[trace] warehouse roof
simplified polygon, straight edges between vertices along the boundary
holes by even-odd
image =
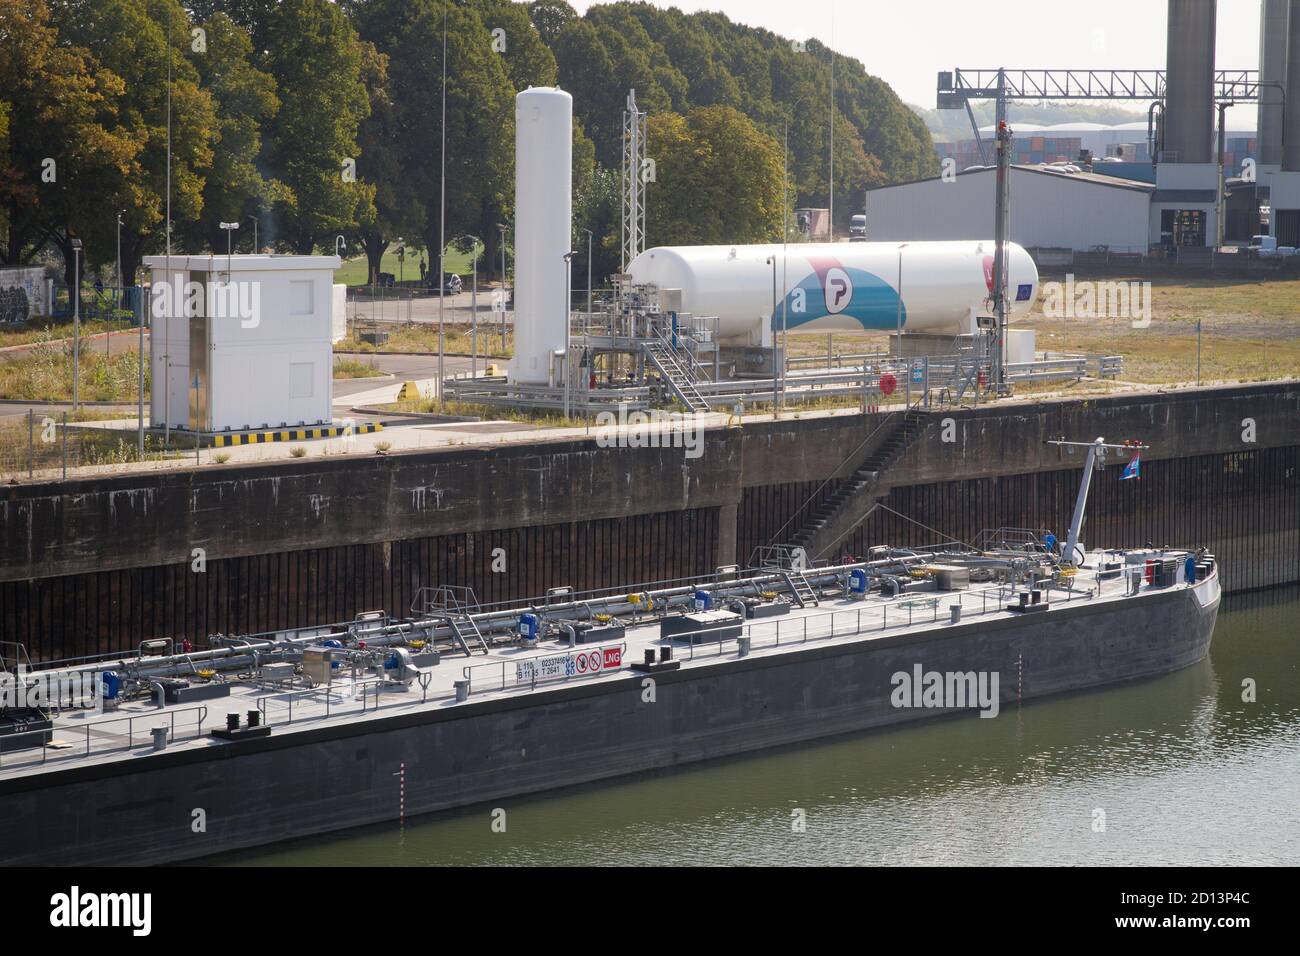
[[[1015,165],[1011,168],[1019,173],[1030,173],[1052,177],[1056,179],[1080,182],[1112,188],[1126,189],[1150,194],[1155,191],[1155,186],[1150,183],[1125,179],[1115,176],[1084,172],[1073,173],[1058,171],[1059,167],[1055,168],[1044,165]],[[868,192],[888,189],[928,182],[940,182],[942,177],[932,176],[900,183],[869,187]],[[995,168],[991,166],[969,169],[958,173],[957,176],[971,176],[996,172]]]

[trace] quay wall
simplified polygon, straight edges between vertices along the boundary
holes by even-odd
[[[677,447],[600,447],[593,437],[522,444],[165,469],[0,488],[0,640],[20,641],[38,659],[133,650],[141,640],[168,636],[200,643],[211,633],[242,634],[338,621],[375,608],[406,616],[420,586],[470,585],[485,604],[537,596],[550,587],[596,588],[707,573],[722,564],[747,562],[755,546],[789,540],[782,528],[809,498],[830,495],[849,455],[882,422],[878,414],[751,421],[743,427],[707,429],[698,458]],[[884,499],[840,548],[856,555],[877,544],[926,545],[945,535],[970,542],[983,527],[1043,527],[1064,534],[1077,488],[1082,456],[1045,443],[1052,438],[1147,442],[1141,481],[1120,482],[1116,466],[1096,476],[1083,539],[1089,544],[1210,546],[1222,559],[1225,588],[1236,591],[1300,581],[1300,382],[1285,382],[1022,403],[930,413],[928,427],[883,478]]]

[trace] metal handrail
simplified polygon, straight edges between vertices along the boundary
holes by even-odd
[[[717,641],[703,642],[717,647],[720,656],[723,645],[747,636],[751,641],[751,650],[759,646],[753,643],[753,629],[775,627],[771,644],[762,646],[780,647],[784,645],[861,634],[867,631],[862,622],[863,612],[880,612],[880,631],[890,628],[889,609],[907,610],[907,619],[891,626],[909,627],[917,623],[916,606],[908,603],[915,600],[918,595],[905,593],[899,597],[866,607],[836,610],[800,616],[795,638],[781,638],[781,617],[762,619],[745,624],[740,635],[720,636]],[[1017,591],[1016,585],[999,584],[990,587],[965,591],[941,592],[933,597],[931,624],[939,621],[939,603],[946,597],[953,597],[965,610],[965,600],[980,596],[979,608],[971,615],[980,615],[1001,610],[1003,599]],[[699,635],[734,630],[735,625],[724,625],[693,632],[682,637],[690,642],[688,659],[693,661],[698,643],[693,639]],[[1043,588],[1050,593],[1053,589],[1066,591],[1068,604],[1074,595],[1095,597],[1098,592],[1091,589],[1085,590],[1044,583]],[[828,620],[829,633],[809,635],[808,623]],[[847,615],[854,621],[853,630],[835,632],[835,620]],[[996,601],[991,609],[988,603],[994,596]]]
[[[176,716],[197,711],[198,716],[194,738],[201,737],[203,725],[207,717],[208,709],[206,705],[197,705],[192,707],[170,710],[163,713],[151,712],[108,718],[92,722],[88,721],[83,725],[85,730],[85,751],[70,753],[64,758],[57,757],[52,759],[67,759],[91,757],[92,732],[108,724],[127,722],[127,744],[123,747],[108,747],[95,750],[96,754],[109,753],[119,750],[129,750],[134,748],[134,722],[138,720],[156,720],[165,716],[169,722],[169,740],[176,740]],[[8,741],[32,735],[42,735],[42,752],[41,763],[45,765],[50,759],[47,752],[49,747],[43,735],[53,733],[46,729],[5,736],[0,741]],[[72,732],[81,728],[61,728],[60,732]],[[0,748],[0,767],[3,767],[3,750]]]
[[[607,644],[584,645],[581,651],[574,647],[565,648],[562,652],[544,653],[528,657],[504,659],[498,662],[463,666],[462,671],[463,679],[468,682],[468,690],[473,691],[473,671],[501,667],[501,690],[507,689],[506,676],[506,667],[513,664],[518,669],[519,665],[563,656],[567,661],[571,661],[578,655],[585,655],[595,651],[603,652],[607,649],[618,647],[622,656],[627,653],[627,641]],[[566,665],[565,674],[551,678],[541,678],[542,683],[554,680],[567,680],[578,677],[599,677],[617,670],[606,671],[603,667],[595,673],[579,674],[572,672]],[[533,666],[529,685],[530,689],[535,688],[539,681],[537,674],[538,668]]]
[[[905,420],[906,415],[922,404],[923,398],[919,398],[916,402],[902,409],[892,409],[860,444],[844,458],[805,500],[804,502],[769,539],[769,543],[777,542],[786,529],[809,508],[818,495],[833,481],[839,480],[839,472],[847,464],[858,457],[881,429],[892,422],[895,417],[901,414]]]

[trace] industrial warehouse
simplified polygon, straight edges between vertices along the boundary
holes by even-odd
[[[195,887],[224,902],[229,866],[254,905],[244,928],[280,933],[321,894],[262,868],[498,868],[890,867],[876,890],[890,926],[916,906],[890,875],[932,877],[956,907],[1026,901],[1023,929],[1121,927],[1153,884],[1172,887],[1168,917],[1246,929],[1267,904],[1251,875],[1299,862],[1300,692],[1295,626],[1300,606],[1300,317],[1300,0],[1250,0],[1251,17],[1212,0],[1038,8],[1001,19],[947,0],[932,14],[814,0],[794,37],[785,12],[729,1],[687,12],[665,1],[289,0],[268,4],[0,1],[0,169],[13,170],[0,230],[16,303],[0,334],[0,863],[34,874],[14,899],[20,923],[184,939]],[[948,55],[1003,58],[1053,45],[1087,70],[954,68]],[[111,923],[112,867],[135,867],[142,893]],[[1028,866],[1070,868],[1084,889],[1055,899]],[[948,866],[1010,869],[1012,887],[952,876]],[[59,98],[102,96],[101,128]],[[1185,901],[1180,866],[1215,899]],[[55,72],[91,85],[47,94]]]
[[[1087,71],[950,71],[939,74],[939,108],[959,108],[976,96],[996,99],[1004,116],[1008,100],[1068,98],[1134,101],[1150,108],[1148,122],[1110,127],[1063,124],[1053,127],[1015,124],[1017,163],[1010,184],[1019,201],[1012,215],[1011,239],[1026,247],[1085,251],[1101,248],[1125,254],[1160,250],[1173,259],[1182,250],[1216,248],[1229,241],[1246,246],[1254,235],[1270,235],[1280,248],[1300,246],[1300,135],[1287,135],[1287,130],[1300,130],[1300,28],[1289,0],[1262,0],[1259,33],[1259,71],[1223,69],[1215,61],[1216,20],[1213,5],[1170,5],[1166,71],[1113,72],[1103,77]],[[984,139],[997,129],[984,126],[962,151],[949,151],[950,171],[918,182],[877,186],[866,193],[866,230],[870,239],[890,241],[944,240],[966,236],[993,199],[993,175],[973,160],[988,157]],[[1257,103],[1257,136],[1230,134],[1224,122],[1224,109],[1242,103]]]

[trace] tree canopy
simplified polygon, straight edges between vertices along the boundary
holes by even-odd
[[[178,253],[225,247],[220,221],[239,220],[238,247],[253,249],[251,218],[257,218],[259,244],[287,251],[333,250],[336,235],[366,250],[374,273],[394,240],[435,251],[444,214],[447,240],[472,233],[486,244],[485,270],[497,265],[498,223],[510,221],[514,199],[514,94],[528,86],[559,85],[574,95],[574,241],[581,244],[590,228],[600,277],[617,267],[622,121],[629,89],[650,116],[648,150],[658,174],[647,190],[650,243],[745,242],[779,238],[783,216],[793,205],[829,205],[831,125],[834,129],[834,204],[837,229],[861,208],[866,187],[926,175],[934,169],[933,145],[924,122],[856,59],[835,55],[833,104],[830,49],[732,22],[721,14],[622,2],[593,6],[580,17],[565,0],[80,0],[0,0],[0,262],[25,263],[80,238],[90,266],[112,261],[119,212],[127,275],[142,255],[161,250],[166,242],[168,78],[170,72],[172,242]],[[443,18],[447,28],[446,209],[440,192]]]

